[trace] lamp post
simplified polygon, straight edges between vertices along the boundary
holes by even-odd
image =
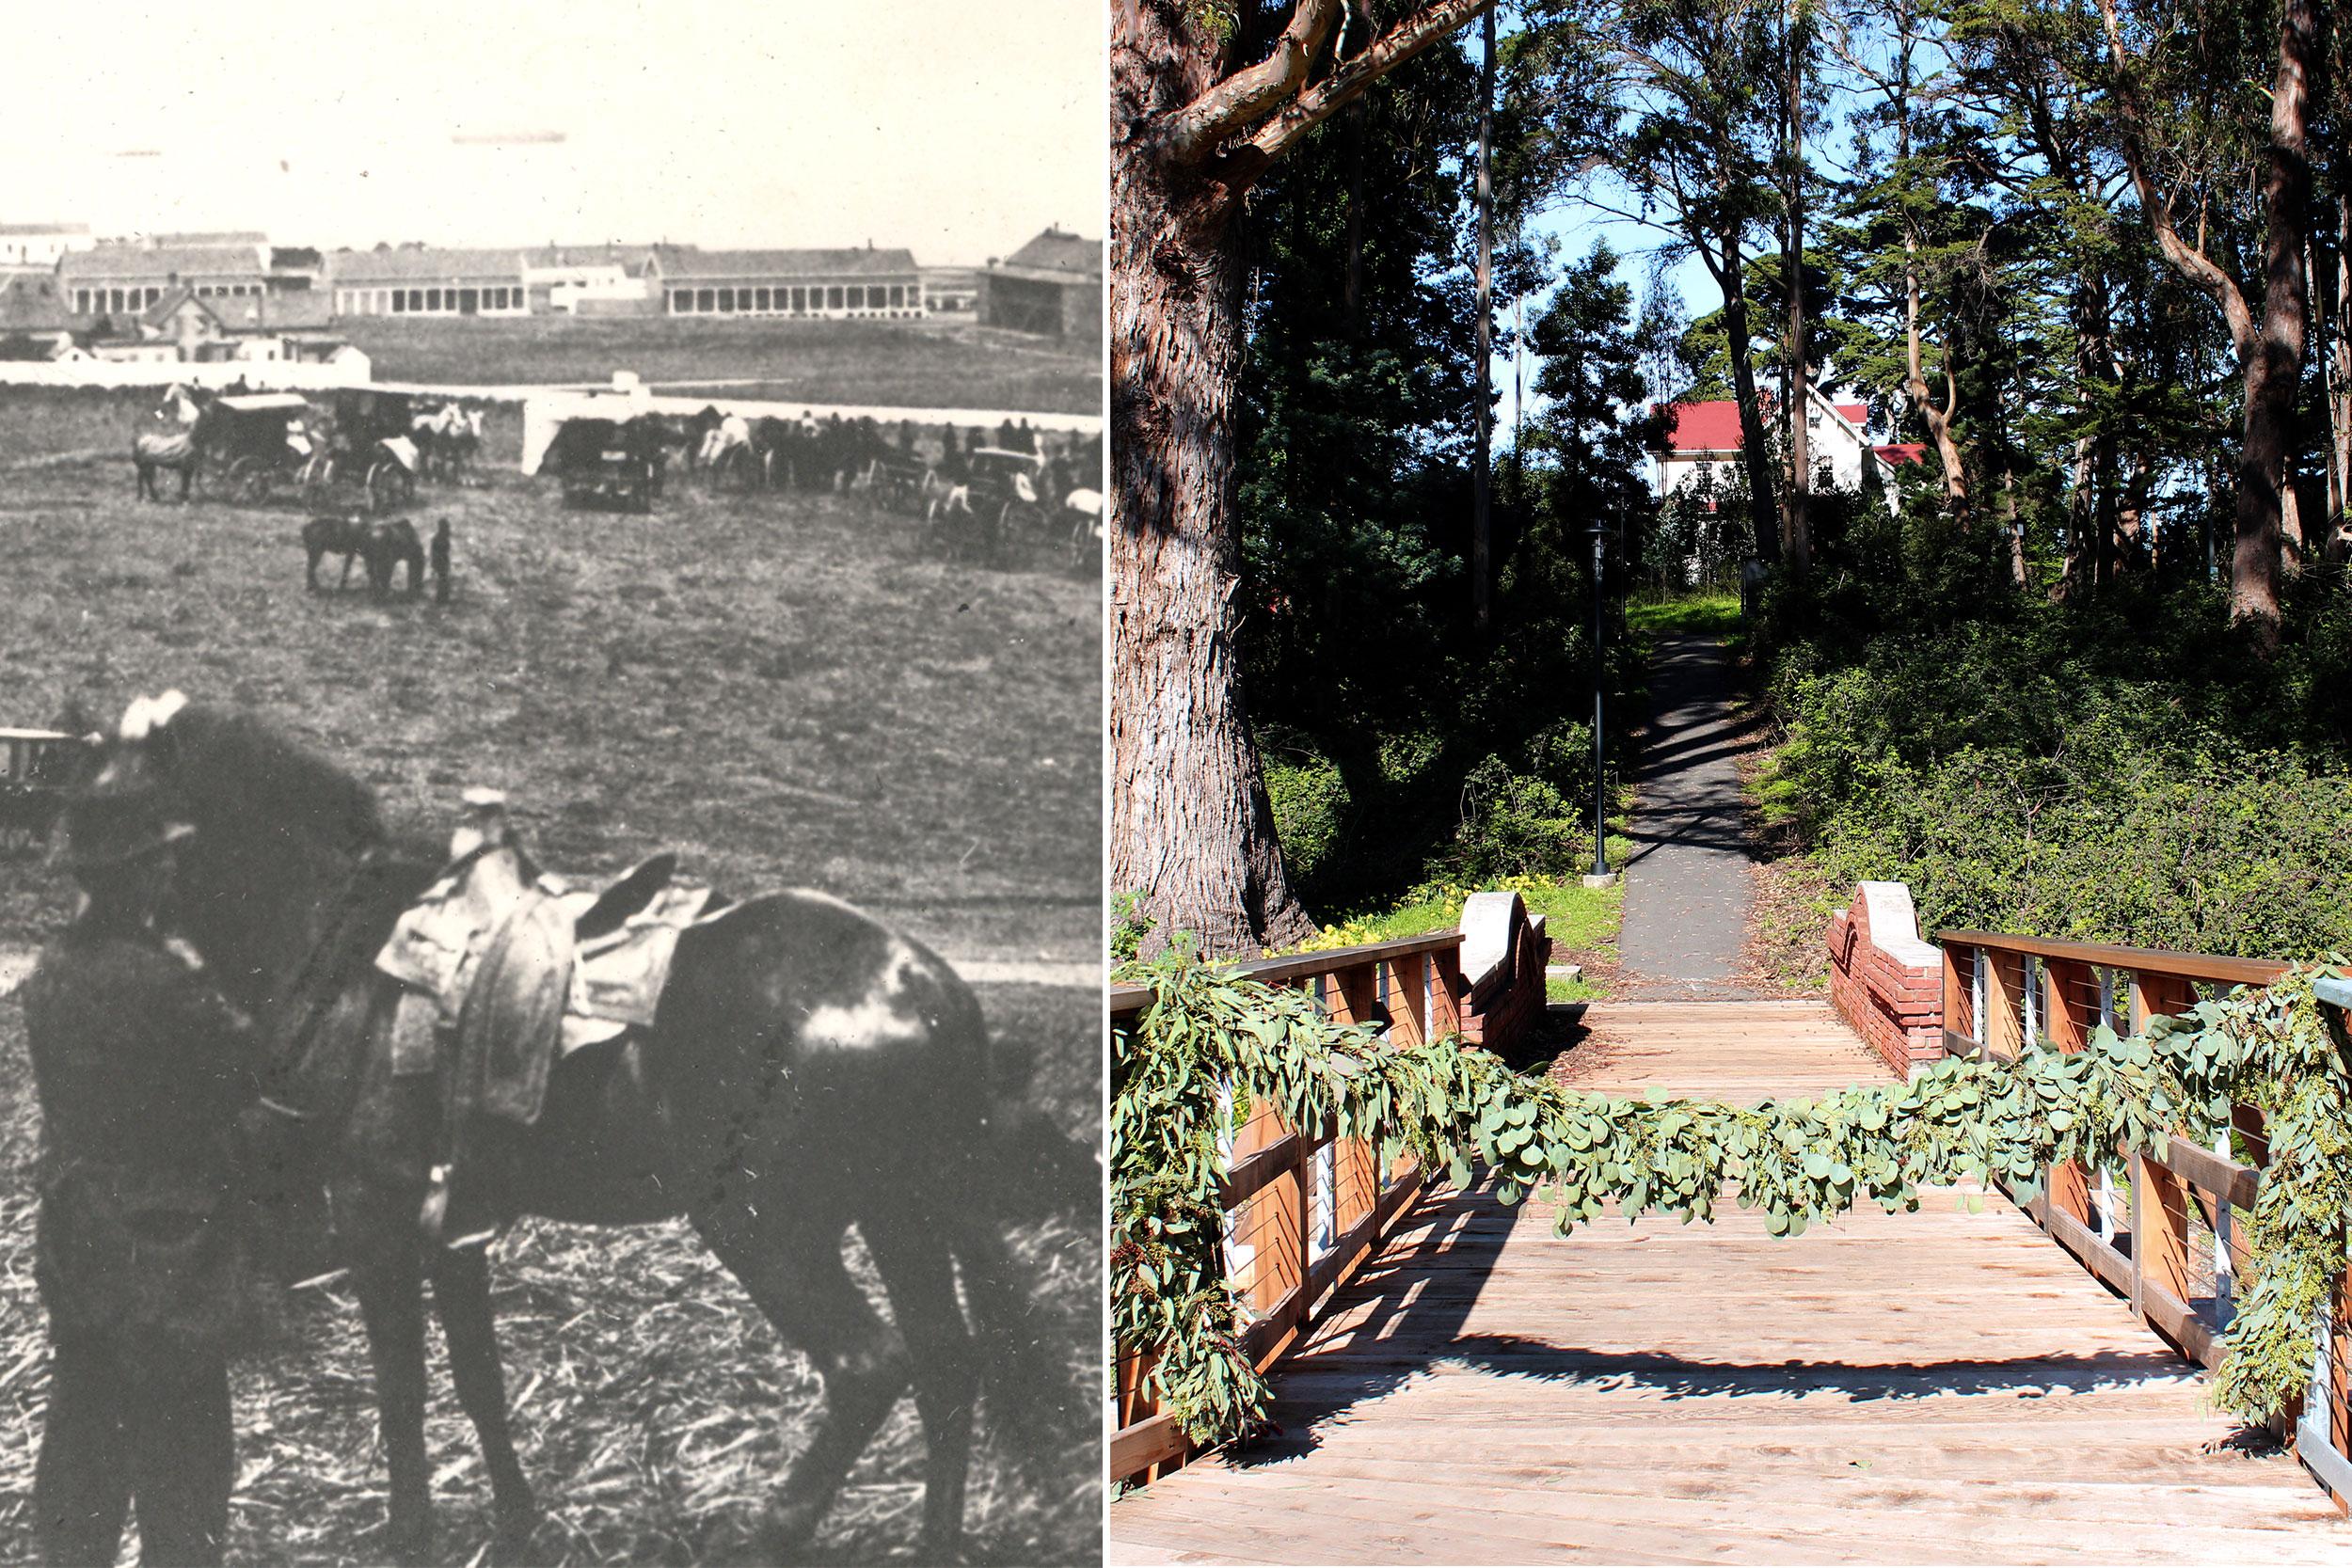
[[[1587,887],[1606,886],[1613,879],[1607,858],[1605,832],[1605,760],[1603,725],[1605,596],[1603,581],[1607,523],[1596,518],[1590,530],[1593,545],[1594,624],[1594,714],[1593,737],[1595,767],[1594,819],[1595,823],[1595,855],[1593,871],[1582,879]]]

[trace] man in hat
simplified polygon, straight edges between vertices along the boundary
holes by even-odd
[[[446,604],[450,601],[453,539],[449,518],[439,518],[430,545],[430,565],[435,583],[435,596],[437,603]]]
[[[243,1282],[230,1198],[233,1122],[256,1093],[246,1022],[206,979],[193,952],[158,930],[183,825],[164,821],[148,792],[97,792],[72,802],[64,862],[85,895],[81,913],[46,948],[22,992],[41,1119],[36,1274],[53,1346],[50,1395],[33,1496],[38,1556],[48,1564],[113,1563],[127,1513],[135,1504],[143,1562],[206,1565],[220,1562],[234,1470],[226,1354]]]

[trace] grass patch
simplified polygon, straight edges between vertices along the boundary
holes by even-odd
[[[726,381],[756,384],[725,388],[735,395],[780,401],[1096,412],[1104,392],[1099,363],[1089,353],[1073,354],[1049,344],[910,323],[745,321],[723,322],[650,317],[464,322],[358,317],[342,324],[346,335],[369,356],[377,380],[478,385],[608,382],[614,370],[633,370],[647,383],[711,387]]]
[[[1628,628],[1642,634],[1731,635],[1742,629],[1739,593],[1726,590],[1662,598],[1630,600],[1626,608]]]
[[[1548,976],[1546,989],[1548,1005],[1560,1005],[1588,1002],[1605,999],[1606,991],[1584,977]]]
[[[1621,880],[1603,889],[1585,888],[1581,881],[1513,877],[1487,890],[1450,884],[1424,884],[1391,909],[1354,915],[1326,927],[1316,937],[1294,951],[1311,952],[1397,940],[1456,928],[1468,895],[1476,891],[1518,892],[1531,917],[1543,917],[1554,943],[1554,961],[1579,961],[1592,968],[1613,968],[1623,911],[1624,888]],[[1590,1001],[1606,993],[1590,976],[1570,980],[1553,976],[1547,981],[1547,999],[1552,1002]],[[1631,845],[1612,838],[1613,862],[1621,865]]]

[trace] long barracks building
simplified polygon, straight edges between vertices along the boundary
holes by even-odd
[[[665,313],[673,315],[755,315],[831,318],[916,318],[924,314],[923,277],[910,251],[903,249],[708,250],[667,245],[654,248],[649,282]]]

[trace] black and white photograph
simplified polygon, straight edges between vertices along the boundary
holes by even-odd
[[[0,1561],[56,1564],[1079,1562],[1101,1560],[1104,36],[1099,0],[701,8],[593,0],[471,10],[229,2],[103,19],[60,8],[17,17],[0,79],[13,106],[0,139]]]

